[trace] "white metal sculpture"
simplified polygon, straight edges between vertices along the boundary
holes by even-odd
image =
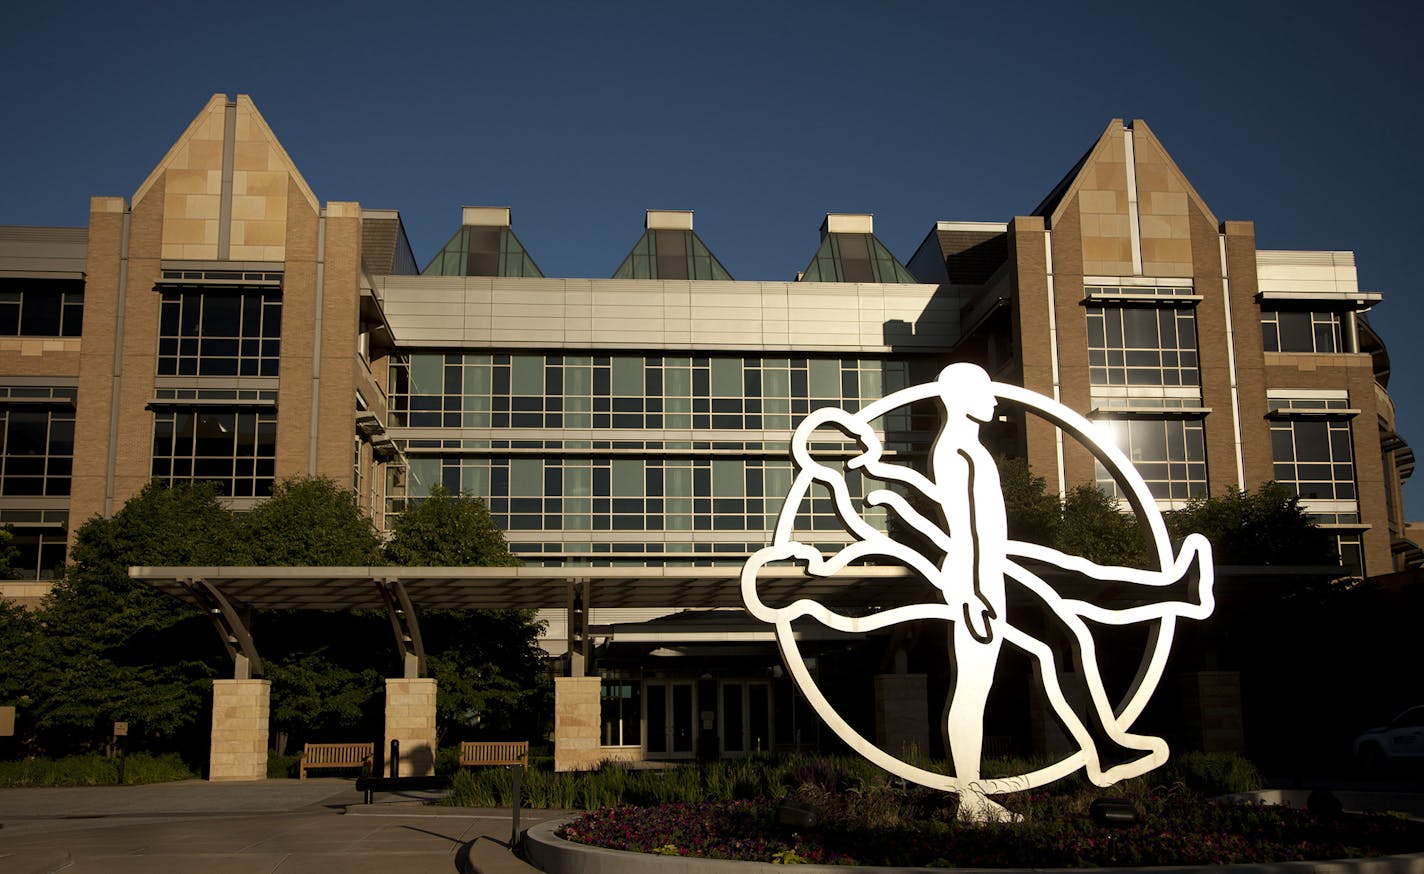
[[[916,783],[958,793],[962,818],[1004,818],[1008,813],[987,796],[1043,785],[1083,767],[1093,783],[1105,786],[1164,764],[1168,753],[1164,739],[1129,731],[1161,679],[1178,618],[1203,619],[1211,614],[1213,575],[1209,542],[1199,534],[1189,535],[1175,555],[1162,517],[1142,477],[1113,443],[1099,440],[1090,422],[1057,402],[1020,387],[992,382],[979,366],[956,363],[944,369],[935,382],[900,390],[854,413],[830,407],[812,412],[794,432],[791,449],[796,475],[778,517],[772,544],[750,556],[741,573],[742,597],[750,614],[773,625],[786,666],[816,713],[854,750],[892,773]],[[812,677],[797,644],[791,624],[804,616],[844,632],[864,633],[915,620],[949,621],[954,682],[943,728],[954,775],[939,774],[911,764],[864,738],[834,710]],[[1085,445],[1113,473],[1151,539],[1150,552],[1158,570],[1103,566],[1044,546],[1010,539],[996,464],[980,440],[980,426],[994,420],[999,403],[1013,404],[1045,419]],[[980,777],[984,711],[1003,643],[1020,648],[1037,662],[1047,698],[1078,750],[1045,768],[1005,778]],[[827,578],[855,563],[902,563],[939,590],[943,600],[895,607],[861,616],[845,615],[809,598],[774,608],[758,597],[758,572],[768,564],[802,562],[808,574]],[[924,473],[887,461],[873,422],[905,405],[929,399],[939,404],[943,420]],[[1121,702],[1109,702],[1088,622],[1114,626],[1149,622],[1148,642],[1136,678]],[[1006,584],[1020,586],[1072,643],[1089,699],[1075,709],[1060,686],[1058,661],[1050,645],[1007,621]],[[1029,565],[1051,565],[1100,581],[1132,584],[1153,595],[1137,606],[1113,608],[1061,595]],[[796,539],[795,518],[815,488],[831,495],[837,516],[854,540],[831,555]],[[862,511],[879,506],[944,553],[938,562],[866,522]],[[817,459],[813,448],[828,439],[843,443],[848,435],[860,448],[854,458]],[[887,487],[867,490],[859,507],[845,480],[847,467]],[[1103,744],[1113,745],[1112,756],[1104,756]]]

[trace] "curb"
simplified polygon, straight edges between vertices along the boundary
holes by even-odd
[[[759,871],[784,871],[786,867],[766,862],[747,862],[688,857],[663,856],[593,847],[569,842],[553,834],[564,823],[548,822],[529,828],[525,840],[525,851],[531,862],[547,874],[708,874]],[[1120,874],[1320,874],[1424,874],[1424,853],[1357,859],[1256,864],[1095,869]],[[799,871],[824,874],[943,874],[944,869],[866,866],[816,865],[797,865]],[[1024,868],[959,868],[960,874],[1011,874],[1029,872],[1059,872],[1081,874],[1084,869]]]

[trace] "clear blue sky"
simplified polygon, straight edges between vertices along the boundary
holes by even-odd
[[[1424,310],[1412,267],[1420,246],[1412,215],[1422,193],[1420,3],[1186,3],[718,2],[189,3],[25,3],[7,11],[0,41],[0,93],[6,121],[0,140],[0,224],[83,225],[90,195],[130,195],[212,93],[249,93],[320,198],[401,210],[420,264],[457,228],[461,205],[510,205],[517,233],[548,276],[609,276],[636,240],[646,208],[695,209],[697,230],[736,278],[788,279],[810,261],[825,212],[872,212],[880,238],[904,261],[937,220],[1004,220],[1031,211],[1115,116],[1146,119],[1219,219],[1254,219],[1262,248],[1347,249],[1357,252],[1361,288],[1386,294],[1371,317],[1391,347],[1402,434],[1424,455],[1424,345],[1416,337]],[[1424,517],[1423,470],[1406,490],[1413,518]]]

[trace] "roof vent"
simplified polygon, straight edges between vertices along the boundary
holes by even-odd
[[[480,227],[511,227],[511,212],[509,207],[494,207],[466,206],[462,209],[462,225]]]
[[[689,210],[650,210],[646,210],[645,228],[651,230],[693,230],[693,212]]]
[[[820,233],[823,238],[829,233],[840,233],[873,234],[873,216],[869,214],[848,214],[828,213],[820,228]]]

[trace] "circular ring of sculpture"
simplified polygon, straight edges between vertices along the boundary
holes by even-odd
[[[786,667],[817,714],[852,750],[908,781],[960,794],[962,816],[987,819],[1008,814],[986,796],[1040,786],[1083,767],[1091,781],[1102,786],[1149,771],[1165,762],[1168,751],[1163,739],[1129,731],[1159,684],[1179,618],[1205,619],[1214,607],[1210,545],[1200,534],[1189,535],[1175,554],[1164,521],[1143,478],[1114,444],[1099,439],[1091,422],[1056,401],[1017,386],[995,383],[978,366],[957,363],[944,369],[936,381],[895,392],[853,414],[837,408],[816,409],[796,428],[790,450],[796,475],[779,514],[772,544],[752,555],[741,570],[743,603],[753,616],[773,625]],[[952,622],[951,653],[955,679],[944,728],[954,775],[940,774],[913,765],[868,741],[838,714],[809,672],[791,625],[805,616],[841,632],[864,633],[917,619]],[[1042,417],[1087,447],[1115,478],[1149,536],[1153,570],[1099,565],[1048,547],[1009,539],[996,464],[980,438],[979,427],[992,421],[1003,402]],[[980,777],[984,710],[1003,642],[1007,641],[1038,662],[1048,700],[1079,750],[1044,768],[1003,778]],[[766,605],[757,592],[758,571],[769,563],[801,562],[810,576],[830,577],[854,563],[893,562],[910,568],[940,591],[943,601],[903,606],[851,617],[805,597],[779,608]],[[1050,646],[1007,621],[1005,590],[1009,583],[1023,588],[1066,633],[1081,663],[1089,699],[1079,709],[1070,705],[1059,684],[1057,660]],[[924,473],[886,460],[874,421],[920,400],[937,402],[942,421]],[[1149,638],[1138,673],[1121,702],[1108,701],[1088,621],[1103,625],[1148,624]],[[1036,565],[1051,565],[1098,580],[1139,586],[1148,603],[1118,609],[1061,595],[1032,569]],[[796,539],[795,518],[814,487],[829,491],[839,521],[854,539],[832,555]],[[944,556],[938,562],[871,525],[861,513],[876,506],[935,546]],[[832,427],[858,444],[859,453],[835,467],[816,457],[818,430]],[[854,499],[841,466],[888,484]],[[1112,743],[1122,762],[1105,766],[1099,746]]]

